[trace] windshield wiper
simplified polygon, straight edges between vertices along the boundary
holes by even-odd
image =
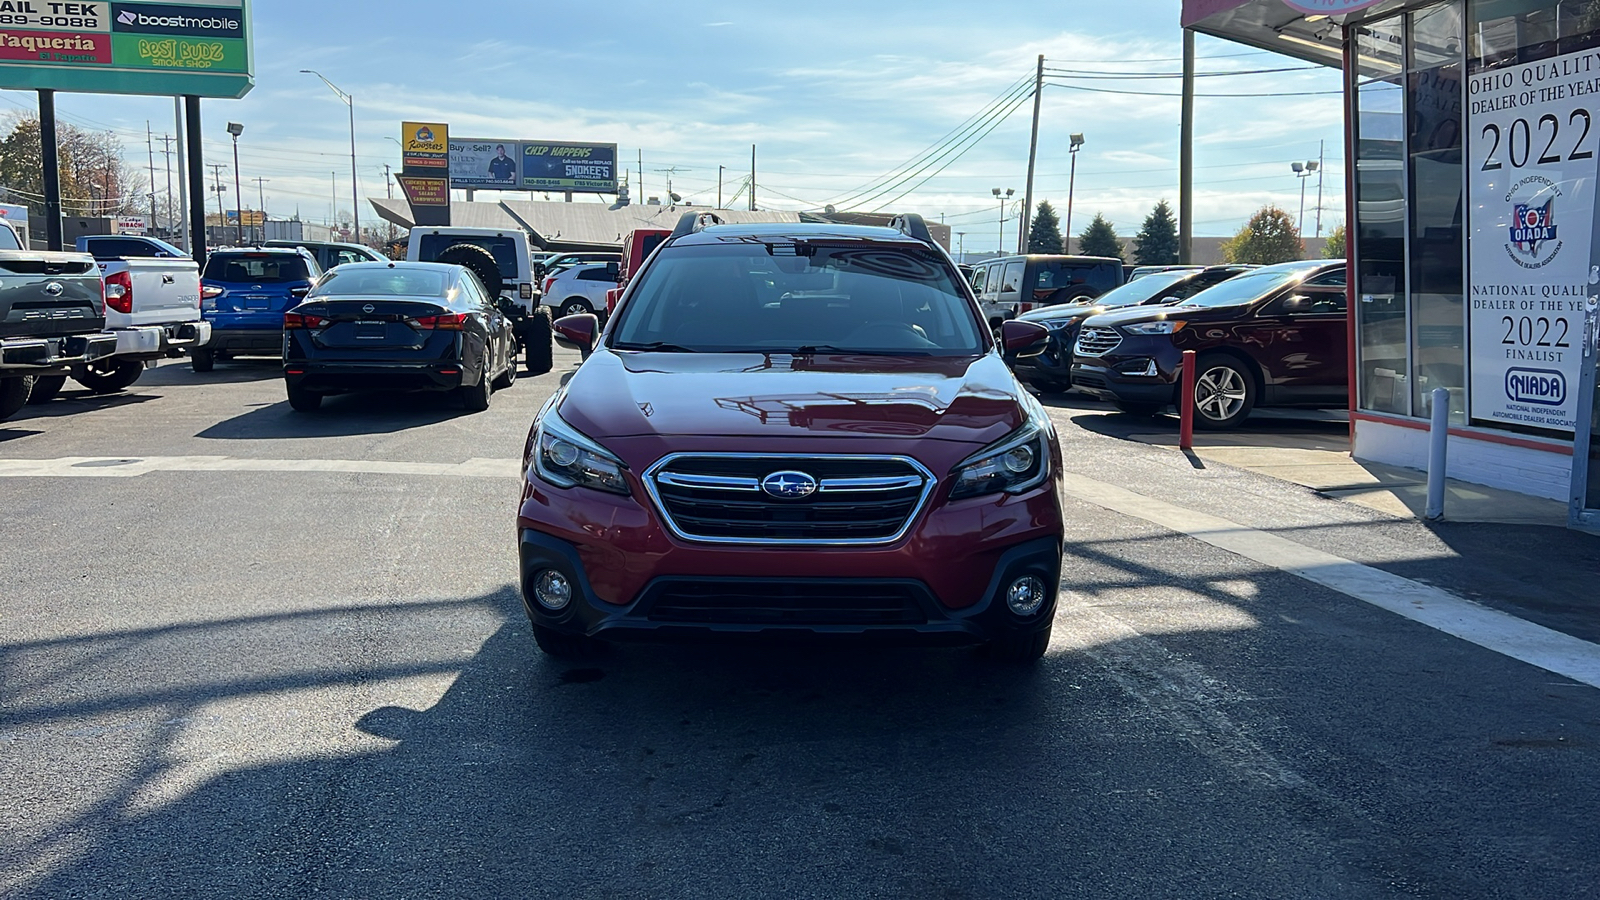
[[[796,355],[834,354],[855,355],[908,356],[928,356],[933,355],[930,351],[906,348],[902,349],[843,348],[832,345],[805,345],[796,348],[791,352]],[[766,351],[770,352],[783,352],[781,351]]]
[[[643,343],[627,343],[619,342],[612,345],[612,349],[634,351],[686,353],[700,352],[680,345],[662,341],[654,341]]]

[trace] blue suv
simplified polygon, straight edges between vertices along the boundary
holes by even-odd
[[[211,371],[216,359],[236,354],[282,356],[284,312],[298,305],[322,272],[311,253],[300,248],[222,249],[210,254],[201,277],[202,308],[204,319],[212,324],[212,338],[206,346],[189,351],[195,372]]]

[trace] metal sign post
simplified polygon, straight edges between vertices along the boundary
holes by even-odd
[[[1592,266],[1590,277],[1590,296],[1586,298],[1582,345],[1582,355],[1575,413],[1576,417],[1572,459],[1571,492],[1569,506],[1569,527],[1592,527],[1600,522],[1600,510],[1589,508],[1590,463],[1593,453],[1593,418],[1598,366],[1600,361],[1600,291],[1600,267]],[[1597,231],[1600,231],[1600,216],[1596,216]]]

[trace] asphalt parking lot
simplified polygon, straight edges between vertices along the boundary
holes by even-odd
[[[206,376],[165,364],[122,395],[96,398],[74,388],[0,427],[0,892],[7,896],[690,897],[1586,897],[1599,885],[1600,696],[1594,688],[1139,517],[1069,495],[1064,594],[1049,655],[1031,671],[998,666],[967,650],[626,647],[581,667],[539,656],[516,597],[516,468],[531,417],[577,359],[561,352],[556,373],[521,380],[478,415],[439,395],[337,397],[314,415],[291,412],[272,362],[223,364]],[[1127,419],[1070,398],[1050,398],[1071,473],[1449,589],[1470,545],[1509,533],[1425,528],[1224,465],[1197,470],[1175,452],[1123,439]],[[1544,621],[1575,634],[1583,617],[1568,609]]]

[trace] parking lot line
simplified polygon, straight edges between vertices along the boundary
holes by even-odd
[[[1066,473],[1064,485],[1067,495],[1118,513],[1144,520],[1323,586],[1498,653],[1594,687],[1600,687],[1600,646],[1457,597],[1443,590],[1212,515],[1182,507],[1084,476]]]
[[[154,472],[344,473],[425,476],[516,478],[520,473],[520,462],[513,459],[469,459],[461,463],[432,463],[374,460],[289,459],[253,459],[222,456],[182,456],[178,457],[67,457],[52,459],[0,460],[0,477],[30,477],[115,478],[137,477]]]

